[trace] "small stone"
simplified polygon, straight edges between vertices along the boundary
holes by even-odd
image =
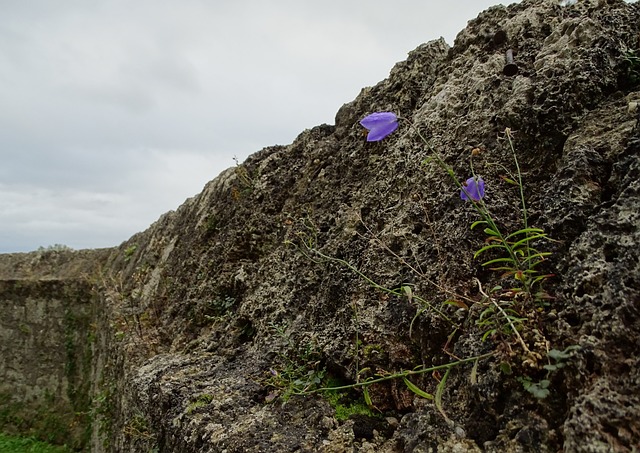
[[[454,431],[457,437],[463,439],[461,438],[466,438],[466,431],[460,426],[456,426],[454,429]]]

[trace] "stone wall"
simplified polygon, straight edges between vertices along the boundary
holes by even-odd
[[[109,249],[76,251],[55,249],[32,252],[0,255],[0,430],[7,432],[35,436],[43,440],[71,446],[78,449],[89,449],[95,411],[92,406],[95,390],[93,378],[100,354],[97,342],[99,335],[96,322],[98,303],[96,288],[104,261],[110,253]]]
[[[85,280],[0,280],[0,430],[28,434],[57,443],[65,443],[71,446],[78,447],[88,444],[90,411],[90,376],[92,360],[92,344],[95,334],[92,322],[94,310],[92,288]]]

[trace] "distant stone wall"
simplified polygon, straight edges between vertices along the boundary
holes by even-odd
[[[81,280],[0,280],[0,430],[34,435],[50,441],[75,447],[82,447],[87,444],[90,434],[90,376],[94,333],[92,329],[92,292],[89,283]]]

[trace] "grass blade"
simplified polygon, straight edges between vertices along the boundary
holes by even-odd
[[[410,390],[417,395],[423,398],[428,399],[434,399],[434,396],[424,391],[411,382],[406,376],[403,376],[403,380],[408,389]]]
[[[442,397],[448,376],[452,368],[448,368],[439,383],[436,389],[435,399],[435,403],[436,407],[443,417],[448,425],[453,428],[454,422],[450,419],[448,417],[445,412],[443,408],[442,401]]]
[[[537,228],[526,228],[514,232],[508,235],[505,239],[507,240],[519,235],[524,234],[534,233],[537,234],[543,234],[544,236],[544,230]]]

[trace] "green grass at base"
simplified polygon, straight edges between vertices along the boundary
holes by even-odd
[[[56,446],[39,441],[32,438],[28,438],[11,436],[6,434],[0,433],[0,453],[69,453],[73,450],[60,446]]]

